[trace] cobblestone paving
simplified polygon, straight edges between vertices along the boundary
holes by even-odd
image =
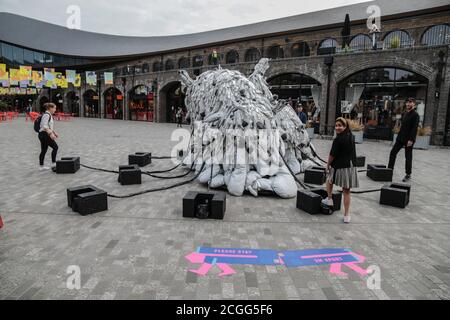
[[[354,196],[352,206],[353,224],[343,225],[341,212],[330,216],[311,216],[295,208],[295,199],[255,198],[249,196],[238,198],[228,196],[225,221],[203,221],[182,219],[182,196],[189,190],[205,190],[205,186],[195,183],[175,189],[124,200],[109,199],[109,211],[84,217],[72,212],[67,206],[66,187],[91,184],[115,194],[124,194],[173,183],[146,177],[142,186],[120,187],[115,175],[82,169],[74,175],[58,175],[37,170],[39,144],[31,125],[21,118],[9,123],[0,123],[0,209],[5,225],[0,231],[0,299],[448,299],[450,295],[450,222],[449,149],[436,149],[415,152],[412,195],[409,207],[403,210],[378,205],[379,193]],[[311,248],[346,247],[368,258],[363,267],[375,265],[381,269],[381,289],[372,290],[367,287],[367,277],[350,272],[348,278],[331,275],[326,266],[288,269],[282,266],[234,266],[237,274],[222,278],[218,277],[220,270],[213,268],[208,275],[201,277],[187,271],[198,266],[190,264],[184,257],[199,246],[295,250]],[[127,155],[139,151],[150,151],[155,155],[168,155],[175,143],[169,140],[176,126],[168,124],[154,124],[105,120],[77,119],[71,122],[57,122],[56,127],[60,134],[60,156],[81,156],[82,163],[112,169],[127,163]],[[366,142],[358,147],[358,154],[368,156],[368,163],[387,163],[389,142]],[[81,267],[81,290],[69,290],[66,285],[67,269],[71,264]],[[326,155],[331,145],[330,141],[316,139],[315,143],[322,157]],[[378,187],[382,184],[370,181],[361,173],[360,181],[362,189]],[[401,151],[395,176],[397,181],[403,177],[404,159]],[[172,167],[167,161],[155,160],[148,170]]]

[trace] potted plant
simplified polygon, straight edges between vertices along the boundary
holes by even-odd
[[[358,121],[360,120],[347,120],[349,127],[350,130],[355,137],[355,143],[360,144],[364,143],[363,142],[364,130],[364,125],[363,125]]]
[[[414,146],[415,149],[420,149],[425,150],[429,149],[430,142],[431,136],[432,131],[430,127],[419,127],[415,145]]]
[[[394,49],[399,48],[400,48],[401,41],[399,37],[397,36],[393,37],[390,41],[390,48]]]
[[[315,129],[312,123],[312,121],[308,121],[306,125],[306,130],[308,134],[308,135],[311,140],[314,139]]]

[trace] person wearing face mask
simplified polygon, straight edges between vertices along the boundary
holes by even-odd
[[[336,138],[334,139],[327,164],[327,170],[328,174],[326,183],[328,198],[322,201],[324,205],[331,207],[334,205],[332,197],[333,189],[333,184],[342,187],[344,200],[344,223],[350,223],[351,218],[349,213],[351,200],[351,188],[359,188],[358,174],[355,163],[356,161],[356,150],[354,137],[349,128],[347,120],[343,118],[338,118],[335,123]]]
[[[407,112],[403,116],[401,128],[398,134],[397,139],[391,151],[390,156],[388,168],[394,169],[397,155],[401,149],[405,148],[405,153],[406,163],[405,167],[406,175],[402,182],[408,182],[411,180],[412,170],[413,150],[418,130],[420,119],[420,115],[415,111],[416,105],[416,101],[413,97],[406,100],[406,106]]]

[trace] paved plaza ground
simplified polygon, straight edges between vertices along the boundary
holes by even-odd
[[[176,189],[123,200],[109,199],[109,211],[83,217],[73,212],[67,207],[66,188],[81,185],[92,184],[114,194],[124,194],[174,183],[143,176],[143,186],[122,187],[118,184],[116,175],[82,169],[74,175],[59,175],[38,171],[39,144],[31,124],[20,118],[10,123],[0,123],[0,209],[5,225],[0,231],[0,299],[450,299],[450,186],[449,182],[450,150],[433,148],[428,151],[415,151],[411,204],[404,210],[378,205],[379,192],[354,196],[352,206],[353,221],[350,225],[343,225],[341,212],[328,216],[312,216],[296,209],[296,200],[227,196],[227,210],[224,221],[182,219],[182,198],[188,190],[207,190],[196,182]],[[71,122],[56,122],[56,129],[60,134],[60,156],[80,156],[82,163],[115,170],[122,164],[127,164],[127,155],[139,151],[150,151],[155,155],[168,155],[174,143],[169,140],[176,125],[87,119],[77,119]],[[235,265],[236,275],[219,278],[220,269],[214,267],[207,276],[202,277],[187,271],[200,267],[186,260],[185,256],[194,251],[198,246],[287,250],[330,248],[349,248],[367,258],[362,267],[377,266],[381,269],[381,290],[370,290],[367,285],[367,278],[350,271],[348,278],[330,274],[327,266],[288,268],[281,266]],[[357,147],[358,154],[367,156],[369,163],[387,163],[390,142],[367,142]],[[76,264],[81,268],[81,290],[70,290],[66,288],[67,267]],[[371,181],[361,172],[360,181],[362,190],[377,187],[383,184]],[[320,154],[325,158],[332,141],[314,140]],[[401,151],[395,176],[397,182],[403,177],[404,155]],[[156,159],[148,170],[169,168],[173,164]]]

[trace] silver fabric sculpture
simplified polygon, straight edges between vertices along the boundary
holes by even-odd
[[[231,195],[242,196],[246,190],[256,197],[260,191],[272,192],[283,198],[291,198],[296,196],[297,190],[296,182],[285,164],[296,174],[320,163],[315,156],[315,152],[303,124],[292,107],[283,100],[279,100],[272,95],[264,75],[269,67],[269,60],[264,58],[256,65],[254,73],[248,78],[238,71],[219,68],[215,70],[204,72],[195,80],[191,79],[186,71],[179,71],[183,88],[186,92],[185,102],[188,112],[187,116],[190,120],[192,132],[191,139],[183,165],[194,167],[199,176],[198,180],[202,183],[207,183],[212,188],[226,188]]]

